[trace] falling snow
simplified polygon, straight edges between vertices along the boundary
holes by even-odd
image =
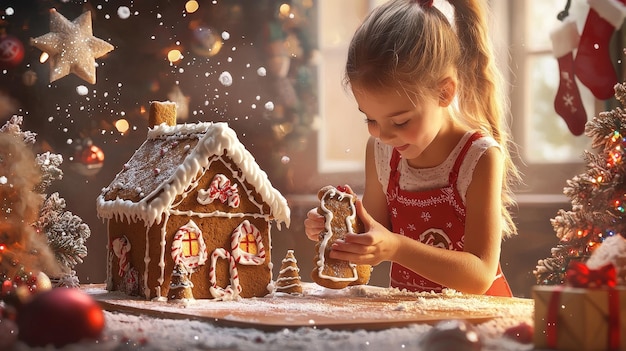
[[[167,50],[161,59],[153,63],[157,72],[164,71],[167,79],[156,79],[129,83],[125,76],[119,76],[114,68],[119,57],[114,55],[100,59],[95,64],[102,79],[97,86],[72,84],[64,85],[67,80],[47,85],[49,89],[63,90],[68,87],[70,94],[65,94],[70,100],[49,107],[50,112],[45,118],[51,130],[60,135],[59,140],[72,156],[76,145],[80,145],[87,134],[97,138],[96,142],[101,144],[118,143],[122,141],[114,123],[123,117],[129,124],[129,134],[134,135],[133,131],[142,131],[142,120],[136,115],[145,113],[146,101],[132,101],[134,108],[123,111],[131,96],[136,96],[135,87],[145,90],[147,86],[152,93],[167,88],[165,81],[180,85],[183,89],[190,117],[201,120],[217,115],[229,122],[266,123],[255,120],[255,116],[267,117],[277,112],[279,101],[274,100],[273,91],[262,89],[272,81],[262,63],[249,61],[249,49],[256,44],[237,32],[238,28],[216,28],[205,22],[202,27],[210,30],[212,42],[185,42],[179,34],[163,35],[164,31],[175,33],[174,27],[187,24],[188,19],[172,17],[171,12],[156,8],[150,11],[136,11],[133,1],[116,2],[108,1],[93,5],[94,32],[107,33],[106,27],[111,25],[134,26],[134,21],[145,21],[147,16],[156,30],[143,32],[138,38],[150,45],[168,45],[179,48],[186,59],[172,64],[167,58]],[[121,49],[126,44],[115,35],[101,38]],[[4,7],[5,17],[18,13],[20,9]],[[107,124],[94,126],[87,120],[106,119]],[[233,107],[242,112],[239,116],[231,115],[229,111]],[[89,0],[58,0],[75,4]],[[286,155],[279,160],[284,164],[291,162]],[[226,89],[234,84],[237,78],[236,90]],[[97,22],[98,18],[111,20],[107,22]],[[7,70],[0,68],[0,74],[7,74]],[[212,47],[215,42],[219,47]]]
[[[76,87],[76,91],[79,95],[84,96],[88,94],[88,89],[87,87],[83,85],[80,85]]]
[[[129,8],[125,6],[120,6],[117,11],[118,17],[122,19],[126,19],[129,18],[131,13]]]
[[[219,80],[222,85],[227,86],[227,87],[232,85],[233,81],[232,77],[230,73],[226,71],[225,71],[221,73],[219,77]]]

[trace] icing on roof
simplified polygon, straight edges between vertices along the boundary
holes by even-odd
[[[177,195],[183,193],[194,180],[211,161],[212,156],[227,155],[242,172],[245,179],[269,206],[272,215],[278,226],[283,222],[289,227],[290,221],[290,210],[285,199],[280,192],[273,187],[266,174],[258,165],[253,156],[238,139],[236,133],[224,122],[202,122],[193,124],[180,124],[173,126],[162,124],[149,129],[146,140],[139,148],[109,186],[103,189],[97,200],[97,213],[100,218],[124,218],[130,221],[140,219],[148,225],[160,222],[161,216],[173,203]]]

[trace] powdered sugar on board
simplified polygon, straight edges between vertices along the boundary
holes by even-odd
[[[127,350],[158,351],[183,350],[187,351],[204,350],[249,350],[260,351],[291,350],[314,351],[345,350],[408,350],[425,351],[420,344],[424,336],[434,328],[431,324],[421,323],[370,331],[362,329],[352,330],[337,330],[312,326],[297,328],[284,328],[273,331],[250,328],[227,327],[205,321],[182,317],[173,318],[163,314],[159,316],[151,313],[126,313],[105,311],[105,329],[102,338],[97,341],[86,341],[65,346],[58,351],[123,351]],[[355,298],[366,298],[405,297],[402,301],[389,303],[397,309],[415,309],[419,306],[424,309],[457,310],[491,312],[499,316],[482,323],[474,324],[482,342],[481,351],[533,351],[533,344],[524,344],[502,335],[505,329],[524,323],[532,325],[534,303],[530,299],[477,297],[464,295],[453,291],[447,291],[443,294],[420,294],[401,292],[397,290],[367,286],[349,288],[342,290],[328,290],[311,283],[303,283],[305,297],[272,296],[262,299],[248,299],[245,306],[258,310],[259,300],[281,299],[291,301],[292,308],[308,296],[328,299]],[[122,295],[109,293],[100,286],[88,286],[83,289],[96,298],[125,299]],[[196,308],[204,307],[223,308],[243,305],[232,302],[196,301]],[[11,351],[24,351],[33,349],[18,341]],[[174,309],[185,310],[192,305],[170,304]],[[152,305],[166,304],[156,302]]]
[[[476,325],[492,325],[486,332],[496,335],[509,327],[523,322],[532,324],[533,300],[466,295],[450,290],[441,294],[413,293],[393,289],[370,286],[359,286],[338,290],[327,289],[311,283],[303,283],[304,295],[294,296],[276,293],[263,298],[240,299],[236,301],[195,300],[188,303],[174,303],[162,301],[150,301],[130,299],[125,295],[108,292],[95,288],[85,290],[100,301],[106,310],[158,317],[177,319],[190,319],[210,322],[219,326],[228,326],[252,328],[272,331],[305,327],[326,328],[337,330],[379,330],[416,324],[433,324],[442,320],[455,319],[465,319]]]

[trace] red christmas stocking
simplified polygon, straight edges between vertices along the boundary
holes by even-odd
[[[554,103],[555,110],[565,121],[570,131],[575,135],[581,135],[584,131],[587,117],[574,76],[574,61],[573,50],[577,47],[580,38],[576,27],[576,23],[572,20],[565,20],[562,25],[557,28],[550,33],[550,38],[552,42],[554,56],[557,58],[560,77],[559,86]]]
[[[624,0],[588,0],[590,7],[583,30],[575,60],[575,67],[576,75],[585,86],[589,88],[595,97],[602,100],[608,99],[614,96],[614,87],[617,82],[617,75],[610,58],[609,46],[610,40],[615,30],[620,28],[626,15],[626,7],[623,3]]]

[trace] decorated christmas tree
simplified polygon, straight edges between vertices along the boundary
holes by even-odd
[[[33,149],[36,139],[36,133],[21,130],[22,117],[14,116],[0,130],[0,212],[0,281],[4,286],[8,280],[15,288],[21,283],[36,280],[39,272],[43,272],[59,285],[74,286],[78,285],[78,280],[73,269],[87,254],[86,241],[91,233],[90,228],[80,218],[65,210],[65,200],[56,193],[46,194],[51,183],[62,178],[63,172],[59,167],[63,161],[62,156],[48,152],[35,155]]]
[[[170,286],[168,294],[168,300],[173,301],[188,299],[186,300],[193,299],[193,293],[191,289],[193,288],[193,283],[189,279],[189,274],[183,263],[179,261],[179,263],[175,265],[171,278]]]
[[[299,274],[300,269],[299,268],[293,250],[288,250],[284,259],[282,260],[279,275],[276,282],[276,291],[279,292],[297,295],[302,294],[301,278]]]
[[[626,237],[626,165],[624,156],[626,147],[626,110],[619,106],[609,111],[602,112],[586,124],[585,134],[592,138],[592,147],[596,153],[585,151],[586,171],[569,179],[563,193],[571,199],[572,210],[559,210],[556,217],[550,220],[559,240],[557,246],[551,249],[551,256],[539,261],[534,272],[538,284],[547,285],[563,284],[566,270],[571,261],[586,262],[592,252],[600,246],[607,238],[618,235]],[[626,103],[626,84],[616,84],[615,89],[615,97],[623,107]]]

